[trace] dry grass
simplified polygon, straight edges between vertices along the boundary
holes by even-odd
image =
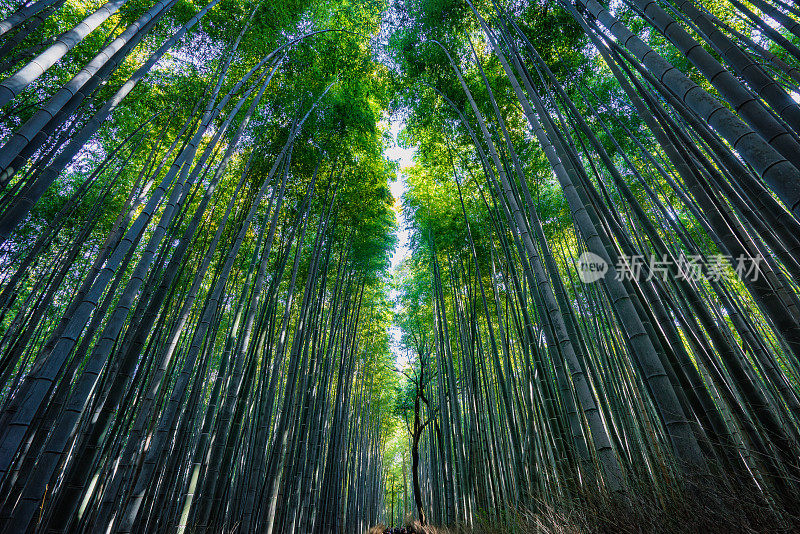
[[[733,487],[729,484],[712,483],[706,478],[702,486],[686,484],[684,491],[670,490],[655,491],[646,487],[629,493],[627,497],[613,499],[599,492],[584,491],[576,498],[556,503],[534,501],[528,506],[476,518],[474,526],[422,527],[416,522],[408,521],[405,527],[415,534],[651,534],[680,534],[687,533],[720,534],[791,533],[800,532],[800,500],[786,497],[781,505],[770,503],[757,491],[750,487]]]
[[[702,533],[707,534],[785,533],[800,532],[800,506],[778,508],[771,506],[759,493],[719,486],[700,491],[696,488],[682,493],[674,492],[665,496],[645,491],[633,492],[625,499],[611,499],[598,493],[585,493],[577,499],[556,504],[537,503],[534,507],[515,510],[502,522],[483,520],[473,534],[485,534],[505,532],[547,534],[643,534],[647,533],[662,534]]]

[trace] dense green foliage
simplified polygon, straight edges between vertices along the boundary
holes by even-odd
[[[471,531],[579,531],[792,530],[800,497],[800,40],[800,10],[785,0],[684,1],[304,0],[257,1],[123,0],[0,0],[0,521],[2,532],[251,532],[361,532],[380,522],[396,525],[409,519]],[[403,168],[387,156],[395,144],[414,149],[414,164]],[[586,280],[586,258],[606,266],[598,280]],[[391,193],[401,179],[402,199]]]

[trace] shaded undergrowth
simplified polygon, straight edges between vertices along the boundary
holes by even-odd
[[[783,495],[781,503],[770,500],[752,486],[733,484],[729,481],[714,479],[710,483],[700,484],[684,483],[683,490],[642,486],[622,497],[613,498],[598,490],[584,489],[575,493],[577,497],[551,501],[532,499],[530,503],[489,513],[483,512],[476,517],[473,525],[431,526],[421,527],[418,522],[407,521],[405,527],[410,534],[497,534],[504,533],[527,534],[643,534],[702,533],[706,534],[753,533],[787,533],[800,532],[800,501],[797,496]],[[368,534],[385,532],[376,528]]]

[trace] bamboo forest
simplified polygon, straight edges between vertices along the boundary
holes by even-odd
[[[314,533],[373,534],[800,533],[800,2],[793,0],[0,0],[0,533]]]

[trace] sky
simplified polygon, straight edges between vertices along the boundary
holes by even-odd
[[[406,227],[406,222],[401,207],[401,198],[406,189],[403,174],[404,169],[413,165],[412,158],[415,152],[415,148],[407,149],[402,148],[398,145],[397,138],[404,125],[400,120],[392,120],[390,123],[390,132],[395,143],[384,152],[388,158],[400,164],[397,173],[396,179],[390,186],[392,194],[395,199],[395,207],[398,223],[398,237],[399,241],[391,259],[391,268],[395,269],[402,259],[406,257],[409,252],[408,243],[409,233]]]
[[[402,209],[401,198],[406,189],[406,185],[403,175],[403,170],[413,165],[412,159],[415,152],[415,149],[403,149],[398,145],[397,138],[404,125],[401,121],[394,119],[390,122],[390,132],[394,142],[392,146],[385,151],[386,156],[390,159],[399,163],[396,179],[391,185],[391,192],[396,201],[394,206],[398,223],[398,242],[391,259],[391,268],[393,272],[402,260],[409,255],[409,232],[406,226],[406,221]],[[401,368],[406,365],[407,359],[400,349],[400,329],[393,325],[390,329],[391,341],[391,348],[397,368]],[[396,293],[393,289],[390,294],[391,298],[396,298]]]

